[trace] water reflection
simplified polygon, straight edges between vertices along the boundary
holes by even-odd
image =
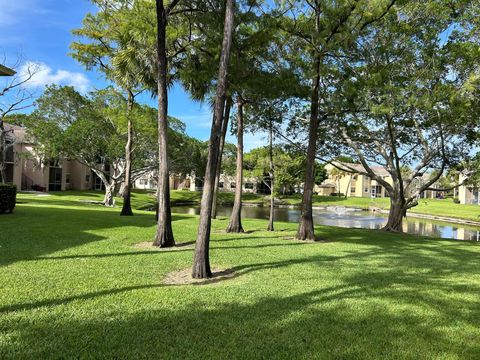
[[[386,224],[386,214],[368,212],[349,209],[341,207],[334,207],[327,209],[313,209],[314,224],[352,228],[380,229]],[[403,230],[408,233],[433,237],[463,240],[480,241],[480,229],[459,224],[433,221],[428,219],[421,219],[409,217],[404,221]],[[292,222],[298,222],[300,215],[300,209],[284,208],[275,208],[275,221]],[[244,206],[242,209],[242,216],[247,218],[268,219],[269,215],[269,207],[252,207]],[[179,206],[172,209],[173,212],[194,215],[198,215],[200,211],[198,207]],[[231,215],[231,207],[218,207],[217,215],[227,217]]]

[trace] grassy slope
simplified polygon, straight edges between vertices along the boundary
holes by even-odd
[[[140,211],[132,218],[118,217],[118,209],[107,209],[91,205],[71,205],[78,202],[65,195],[40,198],[24,196],[14,215],[0,216],[0,358],[248,358],[412,358],[480,358],[480,276],[478,271],[480,248],[478,244],[453,241],[432,240],[361,230],[318,227],[317,233],[330,241],[323,243],[305,243],[284,239],[294,234],[295,224],[277,224],[277,233],[262,232],[267,222],[244,219],[244,227],[252,233],[238,235],[221,233],[227,220],[214,220],[211,247],[211,259],[214,266],[234,269],[238,275],[233,279],[208,285],[166,286],[161,282],[166,273],[191,266],[193,249],[181,246],[177,251],[163,252],[134,248],[132,244],[150,240],[155,231],[152,214]],[[195,237],[197,217],[174,215],[174,230],[178,242],[191,242]]]

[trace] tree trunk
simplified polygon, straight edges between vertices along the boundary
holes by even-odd
[[[273,150],[273,128],[272,121],[270,118],[269,131],[269,160],[270,172],[269,177],[270,175],[270,189],[271,193],[270,200],[270,208],[269,221],[267,231],[274,231],[274,195],[275,197],[274,188],[274,173]]]
[[[217,214],[217,198],[219,190],[219,186],[221,171],[221,166],[226,135],[228,128],[228,124],[230,115],[230,111],[232,103],[232,98],[228,97],[226,101],[225,111],[223,120],[222,125],[222,131],[220,141],[219,157],[218,157],[216,173],[214,193],[213,197],[212,210],[212,218],[215,219]]]
[[[128,117],[127,142],[125,148],[125,176],[123,192],[123,204],[120,216],[134,216],[131,208],[131,177],[132,159],[133,137],[133,126],[131,116],[132,118],[131,112],[133,108],[133,95],[131,91],[128,91],[127,116]]]
[[[157,46],[158,76],[157,80],[158,90],[158,146],[159,150],[158,189],[158,222],[156,236],[152,245],[162,247],[170,247],[175,245],[171,221],[170,195],[169,188],[169,175],[167,149],[168,113],[167,76],[166,37],[167,13],[162,0],[156,0],[157,32]]]
[[[315,163],[317,139],[317,135],[319,119],[319,94],[320,72],[320,59],[318,56],[315,63],[316,75],[313,81],[311,96],[311,104],[309,130],[309,137],[307,153],[305,176],[301,216],[299,226],[296,236],[297,239],[302,240],[315,240],[312,205],[312,201],[315,170]]]
[[[6,133],[4,127],[4,122],[2,118],[0,116],[0,183],[6,183],[7,179],[6,178],[6,158],[7,154]]]
[[[353,175],[350,175],[349,181],[347,185],[347,188],[345,192],[344,196],[345,200],[348,196],[347,195],[348,193],[351,189],[351,185],[353,177]]]
[[[243,139],[244,125],[243,112],[244,100],[239,96],[237,103],[237,148],[236,171],[236,183],[234,204],[229,224],[226,230],[227,233],[239,233],[244,232],[241,222],[242,197],[243,179]]]
[[[403,219],[406,215],[406,207],[405,200],[400,197],[396,196],[392,196],[390,199],[390,208],[387,223],[382,229],[386,231],[397,232],[403,232]]]
[[[206,278],[211,276],[211,270],[209,260],[209,245],[211,225],[211,218],[214,186],[215,182],[216,168],[218,160],[222,121],[224,110],[226,97],[227,75],[232,41],[233,23],[235,0],[226,0],[226,4],[224,30],[217,85],[214,113],[210,138],[204,184],[201,203],[200,220],[196,242],[192,275],[193,278]]]
[[[114,204],[114,202],[115,182],[112,180],[108,182],[104,182],[105,188],[105,193],[103,201],[103,203],[105,206],[112,207]]]

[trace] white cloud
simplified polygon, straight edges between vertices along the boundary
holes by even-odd
[[[53,84],[73,86],[77,90],[81,92],[86,92],[90,86],[90,80],[82,73],[59,69],[60,70],[54,70],[46,64],[38,62],[27,62],[19,69],[19,76],[23,78],[28,75],[28,71],[33,71],[34,74],[31,80],[26,83],[26,86],[38,88]]]

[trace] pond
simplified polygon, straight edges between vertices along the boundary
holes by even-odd
[[[330,207],[326,209],[313,209],[313,216],[315,224],[351,228],[380,229],[386,224],[387,214],[359,210],[342,207]],[[407,218],[404,222],[404,232],[412,234],[442,238],[464,240],[480,241],[480,228],[465,225],[410,217]],[[275,221],[292,222],[298,222],[300,215],[300,209],[279,207],[281,208],[275,208]],[[242,206],[242,216],[246,218],[269,219],[269,207],[247,206]],[[199,214],[200,210],[198,207],[180,206],[171,208],[173,212],[195,215]],[[218,216],[229,217],[231,213],[232,207],[220,206],[217,211]]]

